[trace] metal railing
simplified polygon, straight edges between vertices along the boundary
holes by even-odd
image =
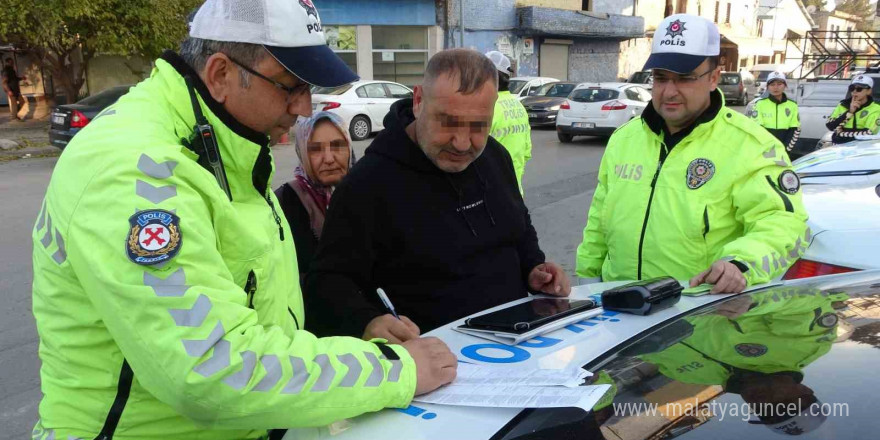
[[[792,77],[824,79],[842,79],[845,72],[857,63],[876,68],[880,67],[880,33],[873,31],[849,30],[823,31],[809,31],[802,37],[789,35],[786,39],[786,54],[791,47],[798,52],[801,58],[801,62],[791,73]],[[836,65],[829,73],[822,73],[826,66]]]

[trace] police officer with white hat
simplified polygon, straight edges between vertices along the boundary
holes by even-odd
[[[834,110],[827,120],[826,127],[832,131],[832,141],[835,145],[849,142],[854,140],[856,136],[877,134],[880,129],[880,104],[876,103],[872,97],[873,79],[867,75],[861,74],[854,77],[848,89],[847,95]]]
[[[654,34],[652,52],[643,69],[651,69],[654,80],[651,101],[641,116],[620,127],[610,138],[604,154],[582,244],[578,247],[576,273],[583,278],[601,277],[605,281],[641,279],[664,276],[691,280],[691,285],[713,284],[712,293],[741,292],[747,285],[765,282],[782,274],[805,249],[806,214],[801,201],[798,179],[780,142],[747,117],[724,106],[722,95],[717,88],[719,77],[720,34],[714,23],[696,15],[678,14],[663,19]]]

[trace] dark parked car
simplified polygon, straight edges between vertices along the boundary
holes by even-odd
[[[53,111],[50,118],[49,139],[52,145],[61,149],[65,148],[75,134],[83,128],[103,110],[116,102],[123,95],[134,85],[124,85],[108,89],[72,104],[59,105]]]
[[[566,99],[578,83],[564,82],[555,82],[543,85],[536,95],[527,97],[521,101],[528,113],[529,121],[531,126],[551,125],[555,125],[558,111],[560,106]]]
[[[719,80],[718,87],[724,95],[725,102],[731,105],[746,105],[749,100],[750,82],[748,78],[744,78],[742,73],[738,72],[722,72]]]

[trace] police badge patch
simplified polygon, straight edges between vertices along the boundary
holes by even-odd
[[[715,166],[710,160],[702,158],[692,160],[687,169],[687,186],[691,189],[698,189],[711,179],[714,175],[715,170]]]
[[[778,180],[778,185],[781,190],[789,194],[795,194],[799,190],[800,184],[799,178],[796,173],[790,170],[785,170],[779,175]]]
[[[837,325],[838,321],[838,316],[834,313],[827,313],[817,318],[817,324],[824,328],[831,328]]]
[[[863,110],[860,114],[860,117],[864,118],[865,117],[868,115],[868,111],[867,110]]]
[[[767,353],[768,349],[765,345],[760,344],[748,343],[743,343],[735,345],[735,350],[741,355],[747,357],[759,357]]]
[[[786,116],[790,116],[791,114],[791,110],[790,108],[786,108],[785,111]]]
[[[164,262],[174,257],[179,251],[182,243],[182,239],[179,228],[179,217],[169,211],[161,210],[144,210],[136,213],[129,218],[130,230],[126,245],[128,258],[135,263],[142,265],[153,265]]]

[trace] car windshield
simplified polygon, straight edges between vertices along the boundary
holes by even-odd
[[[645,71],[642,72],[637,72],[632,75],[629,82],[643,84],[647,84],[652,73]]]
[[[340,95],[344,93],[349,90],[352,86],[351,84],[347,84],[342,86],[336,87],[323,87],[317,86],[313,87],[311,92],[312,94],[331,95]]]
[[[123,95],[128,92],[131,86],[128,85],[124,86],[113,87],[79,101],[75,104],[99,108],[106,108],[114,103]]]
[[[765,81],[771,72],[772,71],[753,71],[752,74],[756,79],[756,81]]]
[[[587,88],[585,89],[578,89],[573,92],[569,98],[573,101],[583,103],[591,103],[609,101],[618,98],[619,94],[619,91],[610,89],[592,88]]]
[[[542,86],[536,96],[557,97],[565,97],[569,95],[574,88],[576,84],[556,83],[550,83]]]
[[[520,93],[520,92],[527,83],[529,81],[521,80],[511,80],[509,83],[509,90],[512,94],[516,94]]]
[[[721,73],[720,84],[723,85],[736,85],[740,84],[741,80],[740,76],[737,74],[727,74]]]
[[[875,374],[880,357],[880,274],[874,273],[854,274],[843,283],[841,276],[819,277],[725,298],[700,307],[684,296],[677,307],[694,308],[690,313],[662,321],[582,367],[593,373],[587,384],[611,384],[611,388],[588,415],[578,418],[564,408],[540,409],[522,413],[521,425],[527,425],[532,432],[549,433],[568,423],[569,432],[578,431],[577,438],[643,440],[691,439],[733,439],[772,440],[786,434],[808,439],[847,439],[876,438],[876,394],[880,386],[880,375]],[[560,438],[564,436],[538,436],[534,438]],[[519,438],[505,435],[504,440]],[[639,321],[647,317],[631,316]]]

